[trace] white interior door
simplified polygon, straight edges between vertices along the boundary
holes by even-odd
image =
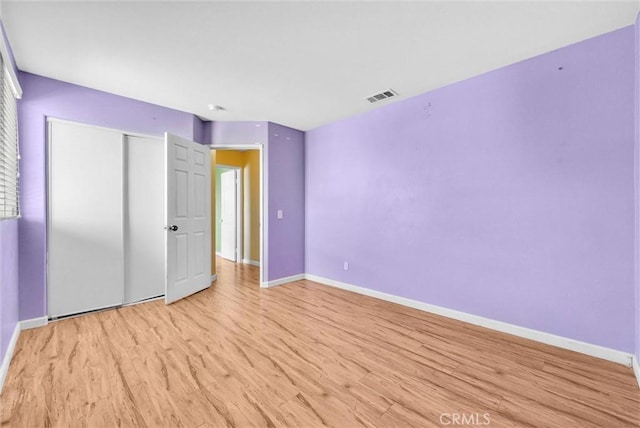
[[[126,166],[125,219],[125,290],[124,303],[131,303],[165,294],[165,233],[163,229],[165,224],[164,192],[164,141],[160,138],[155,138],[125,135]]]
[[[166,180],[166,193],[165,197],[167,234],[166,249],[166,270],[165,300],[168,304],[206,288],[211,284],[211,205],[210,156],[209,147],[166,133],[165,138]]]
[[[48,252],[48,313],[51,318],[119,305],[123,303],[124,285],[123,172],[123,135],[117,132],[88,126],[55,121],[49,121],[49,205]]]
[[[237,248],[237,229],[239,226],[237,223],[237,204],[238,200],[237,189],[237,170],[234,169],[221,173],[220,198],[220,222],[221,220],[220,229],[221,236],[220,243],[220,255],[224,258],[236,262]]]

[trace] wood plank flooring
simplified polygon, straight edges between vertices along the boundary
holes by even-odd
[[[640,391],[630,368],[307,281],[266,289],[258,289],[258,268],[218,260],[218,282],[207,290],[168,307],[158,301],[63,320],[21,334],[0,401],[0,421],[3,426],[28,427],[70,426],[105,427],[119,426],[162,427],[324,426],[349,427],[462,426],[521,427],[640,427]]]

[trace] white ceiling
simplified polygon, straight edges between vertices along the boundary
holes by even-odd
[[[396,89],[402,99],[634,23],[639,1],[569,1],[524,1],[336,2],[231,2],[133,1],[119,2],[2,1],[1,16],[21,70],[197,114],[212,120],[266,120],[305,130],[386,104],[393,100],[370,105],[363,97],[388,88]],[[226,112],[210,112],[208,104],[224,105]]]

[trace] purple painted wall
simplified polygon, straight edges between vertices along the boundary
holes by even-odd
[[[307,132],[306,139],[306,272],[312,274],[570,338],[628,352],[635,350],[634,325],[634,27],[626,28]],[[343,261],[351,262],[349,271],[343,271]]]
[[[634,254],[635,272],[635,295],[636,309],[635,332],[635,355],[637,360],[640,361],[640,16],[639,14],[634,25],[635,33],[635,48],[634,52],[635,62],[635,89],[634,93],[635,109],[634,121],[635,127],[635,178],[636,187],[634,196],[635,204],[635,250]]]
[[[19,280],[18,273],[18,220],[14,219],[9,219],[0,221],[0,363],[4,360],[5,355],[15,327],[19,319],[18,308],[19,303],[18,300]],[[9,57],[7,59],[15,71],[15,62],[9,41],[4,30],[2,23],[0,21],[0,35],[4,40],[9,52]]]
[[[194,116],[190,114],[35,75],[21,72],[20,79],[24,93],[19,105],[19,129],[21,141],[21,157],[22,217],[19,222],[19,236],[20,319],[29,319],[44,316],[46,312],[45,254],[46,246],[46,171],[45,167],[46,127],[46,116],[147,134],[160,136],[166,131],[188,138],[194,138]]]
[[[266,262],[265,274],[268,281],[275,280],[304,273],[304,132],[269,122],[228,121],[224,122],[211,122],[210,131],[205,129],[205,135],[210,132],[212,145],[241,145],[262,144],[267,163],[267,179],[265,185],[268,195],[264,208],[267,214],[268,227],[265,234],[265,239],[268,244],[268,254],[265,258]],[[277,219],[276,213],[280,208],[284,213],[283,219]]]
[[[206,130],[207,126],[206,123],[196,116],[192,117],[193,122],[192,141],[197,142],[201,144],[208,144],[207,139]]]
[[[304,208],[304,132],[269,122],[269,132],[268,175],[269,195],[268,210],[269,238],[268,242],[269,260],[268,279],[273,280],[305,273],[304,258],[304,223],[305,219]],[[283,210],[283,219],[277,219],[277,210]]]
[[[18,237],[18,220],[12,219],[0,221],[0,362],[3,360],[9,343],[18,320]]]

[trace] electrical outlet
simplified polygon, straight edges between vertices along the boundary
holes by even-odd
[[[347,270],[349,270],[349,262],[346,262],[345,260],[344,264],[344,268],[345,272]]]

